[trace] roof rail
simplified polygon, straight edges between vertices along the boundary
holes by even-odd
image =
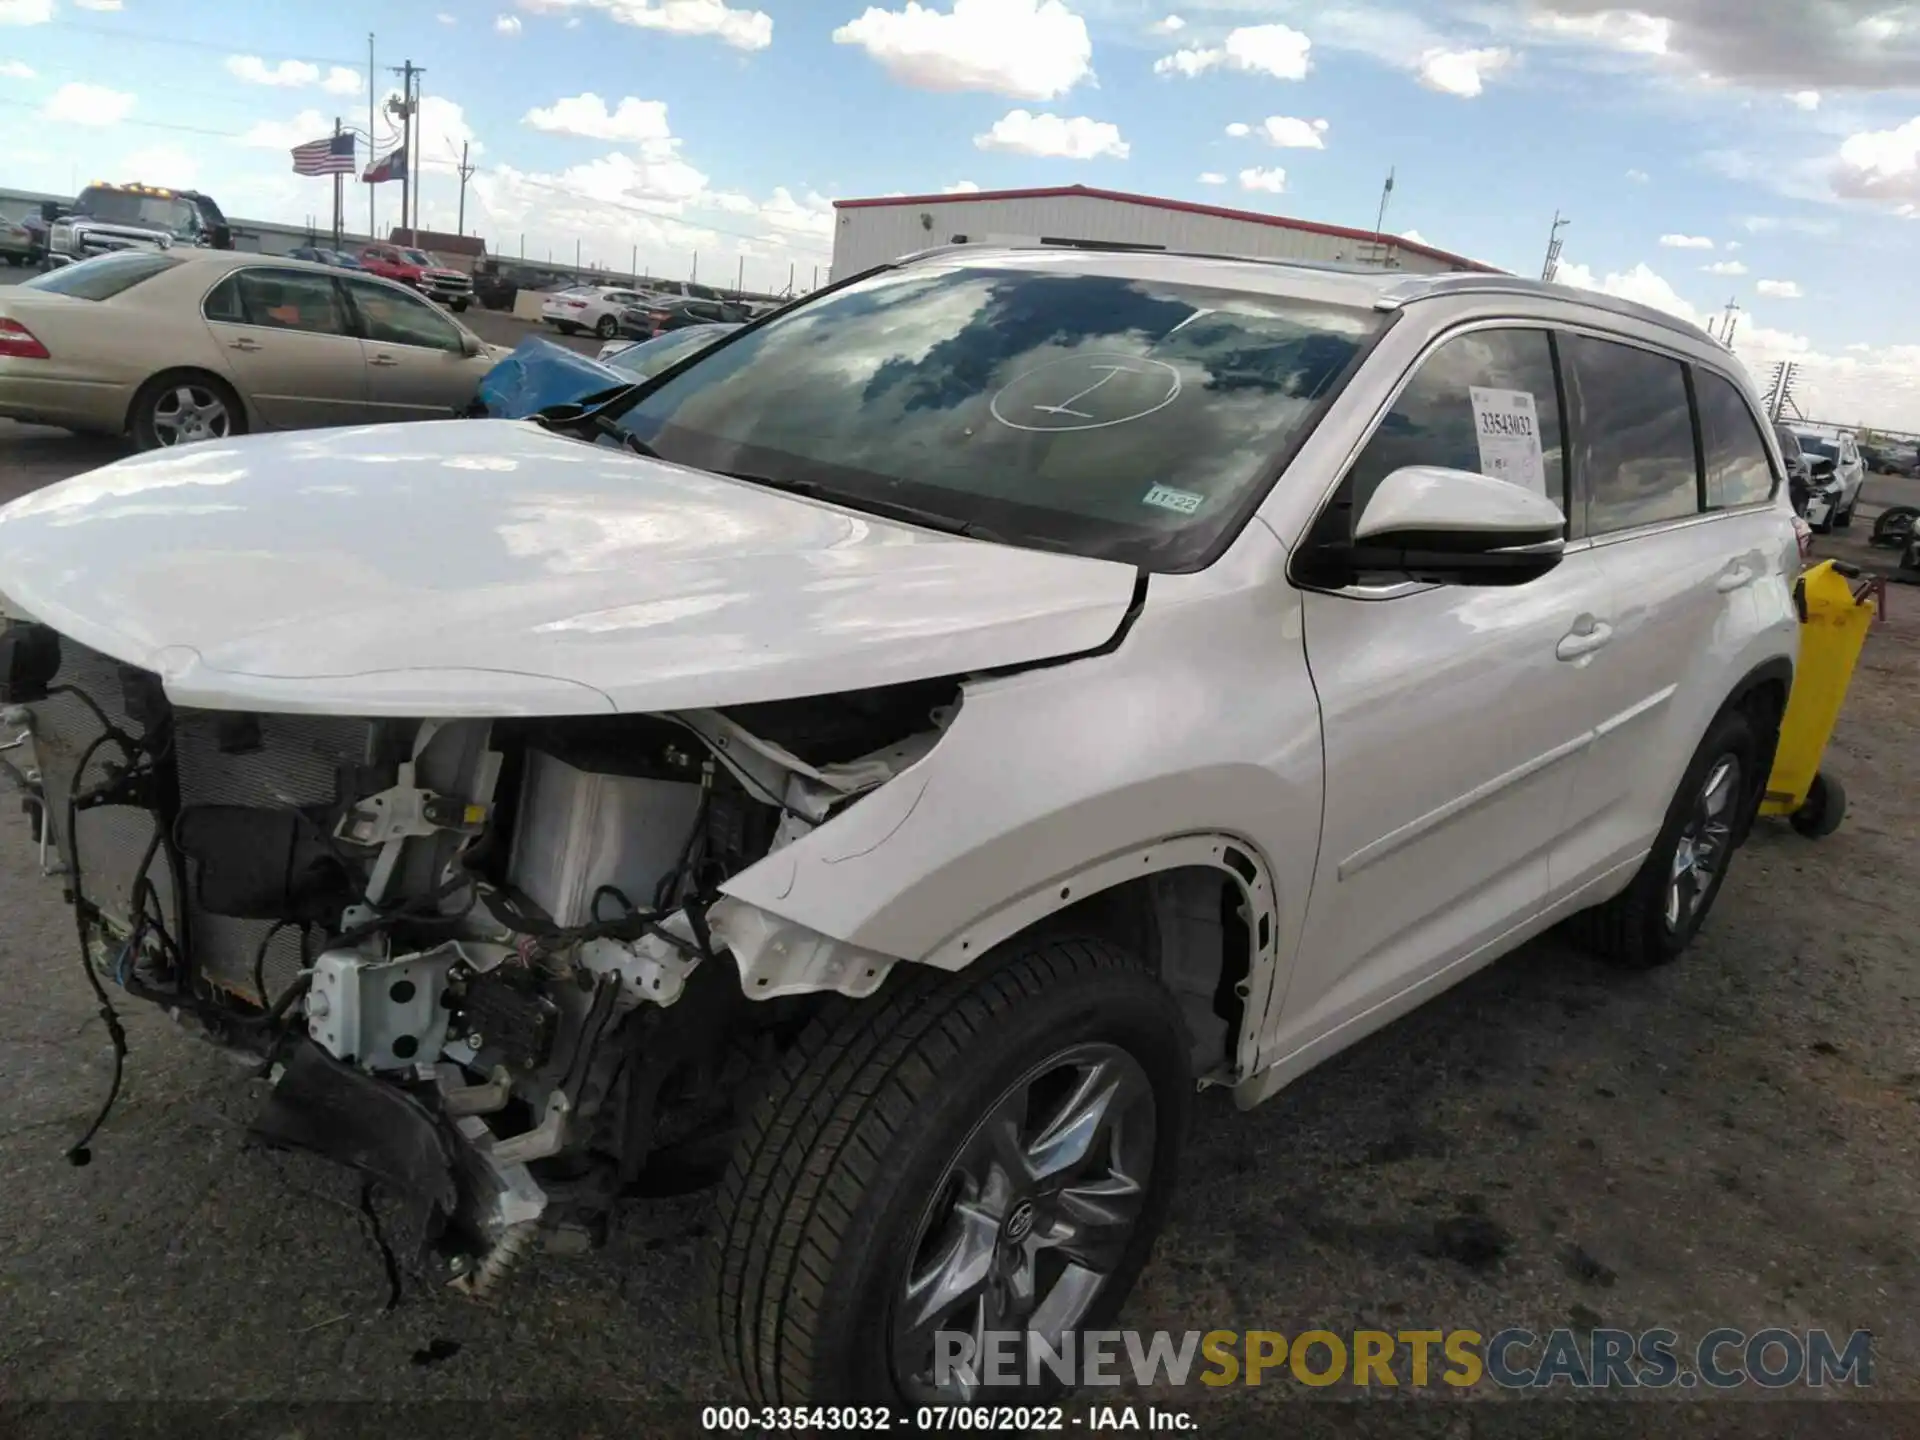
[[[1608,294],[1525,277],[1454,273],[1410,277],[1380,300],[1383,307],[1392,307],[1423,299],[1462,295],[1502,294],[1571,301],[1674,331],[1691,339],[1719,342],[1704,329],[1671,313],[1643,303]]]
[[[1050,240],[1037,242],[1017,241],[976,241],[950,242],[911,252],[889,263],[900,267],[957,252],[1005,251],[1020,252],[1075,250],[1091,253],[1119,253],[1166,256],[1172,258],[1255,264],[1342,274],[1388,276],[1405,273],[1379,266],[1355,262],[1322,261],[1302,258],[1180,249],[1140,242]],[[1460,272],[1463,278],[1471,278],[1471,272]]]

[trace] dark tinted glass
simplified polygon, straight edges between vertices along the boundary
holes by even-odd
[[[1349,541],[1353,523],[1388,473],[1409,465],[1439,466],[1512,479],[1564,505],[1565,473],[1563,433],[1551,344],[1545,331],[1529,329],[1480,330],[1446,341],[1421,364],[1365,447],[1315,532],[1316,544]]]
[[[673,462],[814,487],[853,507],[912,506],[952,522],[976,524],[1013,540],[1170,569],[1195,562],[1240,516],[1240,504],[1311,418],[1383,318],[1371,309],[1059,268],[1047,260],[989,266],[957,261],[885,272],[773,318],[632,401],[621,422]]]
[[[1721,376],[1695,368],[1694,379],[1706,464],[1706,493],[1708,509],[1719,509],[1764,501],[1772,494],[1775,479],[1757,419],[1734,385]]]
[[[390,285],[347,277],[342,281],[349,289],[369,339],[377,342],[436,349],[456,352],[461,348],[460,331],[428,302]]]
[[[1562,336],[1561,349],[1570,404],[1576,414],[1574,468],[1585,489],[1588,533],[1598,535],[1697,513],[1699,507],[1697,462],[1684,368],[1679,361],[1631,346],[1577,335]]]
[[[208,320],[339,336],[352,333],[331,278],[323,274],[292,270],[244,269],[231,274],[210,292],[202,310]]]
[[[127,252],[97,257],[46,272],[22,283],[24,287],[95,301],[109,299],[181,262],[156,252],[141,253]]]

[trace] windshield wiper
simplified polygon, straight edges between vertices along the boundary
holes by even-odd
[[[841,504],[848,508],[906,522],[941,532],[1001,544],[1015,544],[1008,537],[972,521],[958,519],[941,513],[901,503],[828,488],[812,481],[781,479],[737,471],[720,471],[730,478],[790,494]]]

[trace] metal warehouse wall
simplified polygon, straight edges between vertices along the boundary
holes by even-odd
[[[1280,226],[1078,195],[1011,199],[972,200],[961,197],[939,202],[858,206],[837,210],[832,275],[837,279],[931,245],[948,243],[958,234],[979,241],[991,235],[1153,244],[1178,249],[1308,260],[1361,262],[1368,242]],[[1435,274],[1452,268],[1439,259],[1396,248],[1393,253],[1399,270]]]

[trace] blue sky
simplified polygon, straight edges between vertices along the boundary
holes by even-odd
[[[1920,194],[1920,13],[1889,0],[1646,0],[1639,10],[1592,0],[1432,0],[1419,4],[1221,0],[1202,5],[1122,0],[653,0],[338,0],[329,4],[179,0],[0,0],[0,184],[60,190],[98,175],[209,188],[234,215],[295,221],[328,210],[328,184],[291,175],[285,148],[329,129],[335,113],[365,127],[367,32],[375,32],[381,96],[403,58],[427,67],[423,221],[453,227],[458,144],[473,146],[466,222],[502,250],[564,256],[685,275],[698,252],[702,276],[805,286],[829,257],[832,198],[1081,182],[1370,227],[1389,166],[1398,176],[1387,227],[1522,273],[1537,273],[1555,209],[1569,216],[1561,278],[1634,296],[1704,320],[1731,299],[1742,307],[1735,344],[1756,370],[1784,355],[1804,361],[1810,396],[1833,417],[1920,428],[1919,277],[1910,263]],[[352,186],[351,214],[365,224],[365,187]],[[397,208],[396,186],[379,195],[383,225]]]

